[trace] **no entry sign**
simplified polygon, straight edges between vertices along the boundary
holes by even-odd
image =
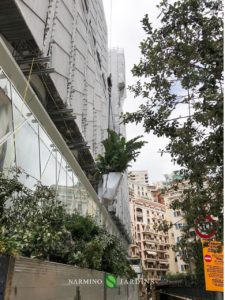
[[[206,254],[204,257],[205,262],[211,262],[212,261],[212,257],[210,255]]]

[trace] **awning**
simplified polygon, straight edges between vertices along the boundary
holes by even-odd
[[[146,252],[151,255],[157,255],[157,253],[153,251],[149,251],[147,250]]]

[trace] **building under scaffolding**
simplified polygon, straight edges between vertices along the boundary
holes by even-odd
[[[37,180],[52,186],[67,187],[70,195],[73,187],[88,195],[88,212],[95,216],[113,232],[119,235],[118,227],[97,196],[98,183],[95,178],[96,169],[95,160],[96,156],[104,151],[101,142],[106,137],[108,125],[108,90],[107,86],[108,66],[107,31],[103,7],[101,0],[36,0],[32,1],[24,0],[1,0],[0,5],[0,65],[1,69],[0,88],[0,100],[4,118],[8,120],[8,126],[1,132],[0,141],[1,169],[15,165],[20,167],[28,174],[23,181],[31,188]],[[124,222],[122,213],[119,224],[125,222],[126,231],[129,231],[128,216]]]

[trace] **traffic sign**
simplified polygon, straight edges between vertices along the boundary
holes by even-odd
[[[195,231],[196,235],[203,239],[210,239],[215,236],[216,232],[215,225],[216,221],[209,215],[205,216],[206,217],[201,216],[195,220],[195,226],[196,224]]]
[[[205,281],[206,287],[206,291],[216,291],[223,292],[224,281],[223,276],[223,247],[221,243],[222,242],[215,241],[205,242],[207,241],[202,241],[203,250],[204,266]]]
[[[211,262],[212,261],[212,257],[210,255],[206,254],[204,257],[204,260],[207,262]]]

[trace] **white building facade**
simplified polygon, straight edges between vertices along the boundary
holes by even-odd
[[[174,210],[170,208],[171,203],[175,200],[182,197],[182,190],[177,190],[179,191],[168,191],[165,195],[165,201],[167,208],[167,214],[168,222],[172,224],[172,226],[170,230],[169,231],[169,237],[171,245],[175,246],[180,240],[183,234],[182,232],[182,228],[185,227],[186,223],[184,216],[181,210]],[[190,266],[183,261],[180,256],[178,252],[174,252],[171,247],[170,252],[170,269],[172,273],[185,273],[189,271],[190,271]]]
[[[39,181],[44,184],[55,187],[63,196],[67,206],[71,209],[75,208],[93,216],[111,232],[123,238],[117,227],[96,193],[97,185],[95,178],[96,167],[94,161],[97,155],[103,152],[102,140],[107,137],[108,115],[108,89],[107,85],[108,65],[107,30],[102,1],[98,0],[36,0],[32,1],[24,0],[2,0],[0,4],[0,101],[1,112],[0,127],[0,167],[5,170],[13,166],[21,168],[27,175],[20,180],[31,189]],[[119,218],[125,218],[126,208],[124,203]],[[74,206],[72,200],[78,202]],[[121,211],[121,202],[119,206]]]
[[[125,60],[124,53],[123,49],[117,48],[111,48],[109,54],[109,72],[111,75],[112,84],[111,103],[109,110],[110,112],[109,127],[124,136],[126,136],[125,125],[121,123],[121,115],[123,111],[123,107],[126,96],[126,88],[125,65]]]

